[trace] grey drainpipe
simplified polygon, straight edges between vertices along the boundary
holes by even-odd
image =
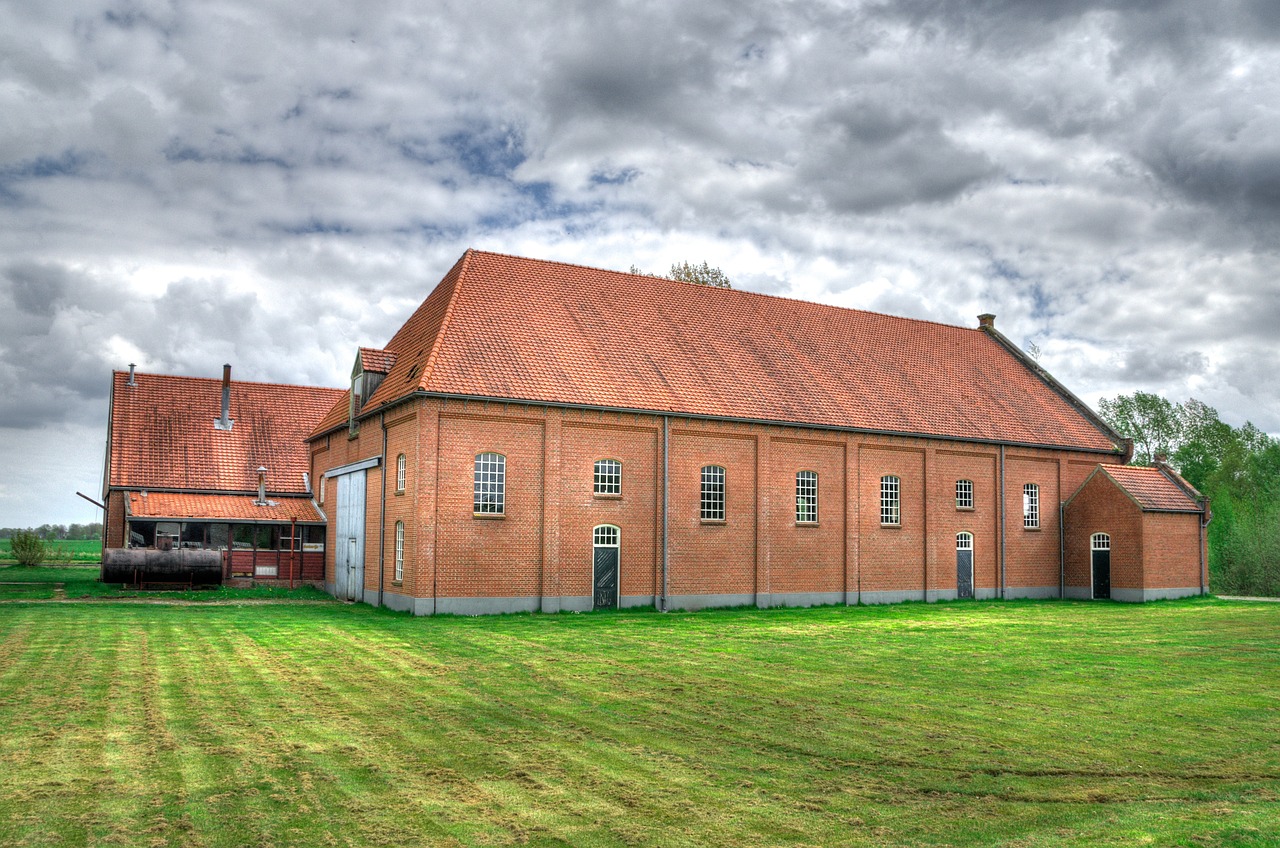
[[[1202,518],[1199,524],[1199,530],[1198,537],[1199,541],[1200,575],[1200,592],[1202,596],[1207,594],[1206,565],[1206,555],[1205,532],[1212,519],[1212,514],[1209,508],[1209,503],[1206,498],[1202,505]]]
[[[660,604],[660,611],[667,612],[668,574],[668,533],[669,511],[669,416],[663,416],[663,499],[662,522],[662,580]]]
[[[382,461],[379,465],[381,469],[381,491],[379,543],[378,607],[383,607],[383,602],[385,567],[385,532],[386,490],[386,476],[387,430],[385,420],[385,411],[380,416],[380,420],[382,432]]]
[[[1065,502],[1060,502],[1059,511],[1060,556],[1059,599],[1065,598]]]
[[[1000,447],[999,459],[1000,469],[1000,594],[1001,599],[1005,598],[1006,565],[1005,561],[1006,555],[1006,518],[1005,475],[1005,447],[1002,443]]]

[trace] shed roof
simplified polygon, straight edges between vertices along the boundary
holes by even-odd
[[[1068,447],[1111,453],[1124,452],[1118,436],[997,333],[716,287],[469,250],[384,348],[398,355],[389,374],[363,408],[365,415],[416,392],[750,420],[1010,443]],[[344,401],[335,404],[314,431],[314,437],[345,424],[348,412]]]
[[[292,497],[269,500],[265,505],[257,505],[255,495],[218,495],[139,491],[128,493],[126,508],[128,516],[134,518],[179,519],[195,519],[211,521],[277,522],[322,523],[324,519],[309,498]]]
[[[254,492],[257,487],[257,468],[267,467],[266,487],[271,492],[305,494],[303,475],[310,468],[306,436],[329,408],[345,394],[340,389],[235,381],[230,384],[230,417],[234,423],[230,430],[215,429],[214,422],[221,414],[222,380],[136,372],[132,386],[127,372],[113,372],[106,488],[199,490],[217,492]]]
[[[1098,471],[1106,475],[1131,497],[1143,511],[1178,512],[1203,512],[1203,505],[1197,498],[1198,492],[1181,478],[1175,480],[1172,472],[1156,467],[1105,464],[1099,466]]]

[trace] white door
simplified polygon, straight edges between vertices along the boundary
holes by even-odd
[[[363,600],[364,564],[365,494],[365,470],[358,470],[337,477],[337,520],[335,544],[335,589],[337,597],[344,600]]]

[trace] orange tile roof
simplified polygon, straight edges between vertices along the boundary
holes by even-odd
[[[396,354],[390,351],[361,347],[359,351],[361,366],[361,370],[374,373],[387,374],[395,364]]]
[[[306,436],[334,402],[344,396],[343,390],[236,381],[230,383],[230,417],[234,422],[231,431],[216,430],[213,423],[221,414],[222,380],[136,373],[134,386],[128,386],[128,372],[113,372],[107,487],[118,488],[256,492],[258,466],[267,467],[267,487],[270,492],[305,494],[302,474],[310,469]]]
[[[320,522],[324,520],[310,500],[303,498],[269,498],[266,505],[255,505],[256,496],[244,495],[215,495],[160,492],[128,492],[127,514],[134,518],[179,519],[196,519],[220,521],[292,522]]]
[[[469,250],[386,346],[399,358],[364,408],[366,413],[415,391],[560,404],[626,409],[1118,452],[1118,438],[1075,406],[993,336],[982,331],[741,291]],[[317,435],[346,423],[346,401],[335,404],[312,434]]]
[[[1099,467],[1102,472],[1106,474],[1134,499],[1144,511],[1202,512],[1202,507],[1192,496],[1158,468],[1107,464]]]

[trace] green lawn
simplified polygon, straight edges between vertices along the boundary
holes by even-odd
[[[101,558],[102,544],[100,540],[54,540],[45,542],[46,550],[46,561],[53,563],[98,563]],[[12,555],[10,539],[0,539],[0,565],[16,563]]]
[[[331,600],[330,595],[306,585],[291,589],[286,587],[258,586],[244,588],[212,587],[187,590],[136,590],[116,584],[103,584],[99,582],[99,566],[56,566],[32,567],[0,567],[0,601],[19,598],[53,598],[55,584],[61,584],[68,599],[86,598],[155,599],[170,601],[214,602],[253,599]],[[39,583],[39,586],[20,585],[25,583]]]
[[[5,603],[0,612],[0,845],[730,845],[1276,845],[1280,828],[1280,605],[1195,600],[1137,606],[1064,602],[961,603],[868,608],[418,619],[339,603],[271,606]]]

